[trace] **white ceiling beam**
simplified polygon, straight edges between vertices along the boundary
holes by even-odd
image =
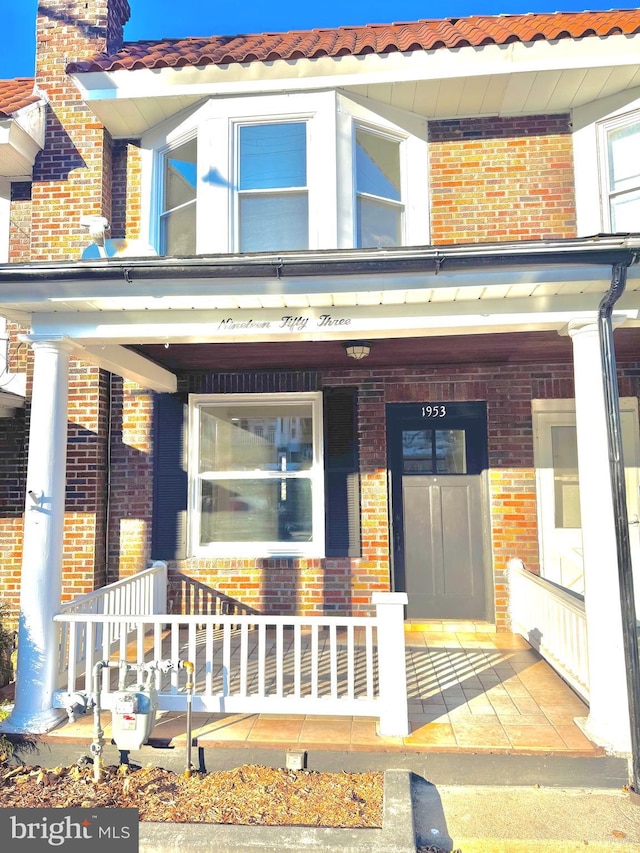
[[[81,348],[85,355],[81,357],[103,369],[135,382],[142,387],[161,393],[174,393],[177,389],[177,380],[174,374],[135,352],[118,345],[107,345],[105,346],[86,346]]]

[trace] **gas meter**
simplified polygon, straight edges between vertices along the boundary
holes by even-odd
[[[119,750],[137,750],[147,741],[154,726],[158,702],[157,692],[154,686],[150,684],[135,684],[117,692],[114,696],[112,712],[112,736]]]

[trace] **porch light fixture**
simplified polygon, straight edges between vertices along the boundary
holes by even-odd
[[[359,361],[369,356],[371,349],[370,343],[363,341],[357,341],[355,342],[348,342],[344,345],[346,353],[349,357]]]

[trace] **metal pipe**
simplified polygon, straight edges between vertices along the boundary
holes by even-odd
[[[610,473],[614,513],[624,652],[626,661],[626,675],[631,735],[631,769],[630,798],[635,805],[640,805],[640,660],[628,521],[619,401],[612,321],[613,308],[626,287],[627,265],[618,262],[612,268],[611,287],[600,302],[598,314],[598,323],[606,413]]]
[[[182,665],[187,674],[187,681],[185,687],[186,691],[187,705],[186,736],[186,761],[184,773],[185,778],[190,778],[192,771],[191,753],[192,745],[192,702],[194,686],[194,663],[190,661],[183,661]]]
[[[93,778],[96,783],[100,781],[102,772],[102,753],[104,746],[104,730],[102,729],[100,716],[101,712],[101,694],[99,680],[102,669],[109,666],[109,661],[105,660],[100,660],[94,665],[92,673],[93,679],[93,701],[94,723],[94,738],[90,746],[90,750],[93,757]]]

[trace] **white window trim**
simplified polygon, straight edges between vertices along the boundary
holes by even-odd
[[[356,167],[357,131],[362,130],[398,144],[400,172],[400,201],[389,199],[380,196],[362,195],[386,203],[401,210],[400,237],[400,246],[407,245],[406,238],[406,224],[407,220],[406,201],[409,194],[410,181],[408,179],[407,156],[407,135],[381,128],[379,125],[354,119],[352,135],[352,175],[353,199],[352,203],[353,219],[353,231],[352,238],[354,247],[357,243],[357,200],[358,196]]]
[[[633,116],[640,118],[640,99],[630,100],[627,92],[574,108],[572,115],[574,163],[574,179],[576,206],[577,235],[581,237],[608,232],[610,228],[608,211],[605,219],[605,208],[608,203],[608,188],[603,182],[601,129],[622,118]],[[606,159],[606,148],[603,155]],[[604,200],[606,194],[606,205]]]
[[[601,190],[601,214],[604,230],[609,232],[613,230],[611,214],[611,202],[612,196],[609,157],[609,136],[610,132],[626,127],[640,124],[640,110],[625,113],[613,119],[598,123],[599,170]]]
[[[10,207],[11,185],[8,179],[0,177],[0,263],[7,263],[9,259],[9,243],[10,221]]]
[[[150,242],[159,252],[161,247],[161,216],[160,212],[163,207],[164,175],[165,158],[168,152],[176,149],[186,143],[195,139],[197,143],[197,152],[196,172],[197,176],[196,189],[200,182],[201,166],[199,136],[196,128],[191,128],[177,135],[172,135],[170,141],[165,145],[154,152],[154,171],[156,175],[151,195],[151,209],[157,211],[158,215],[151,218],[150,222],[153,229]],[[196,207],[196,222],[197,220],[198,196],[196,192],[196,198],[194,203]]]
[[[322,392],[302,392],[298,393],[262,394],[189,394],[189,444],[188,467],[189,493],[188,524],[188,553],[197,557],[216,557],[261,558],[280,557],[321,558],[325,556],[325,506]],[[302,403],[311,404],[313,423],[313,461],[309,473],[312,490],[312,541],[283,543],[265,542],[250,542],[240,543],[224,542],[206,545],[199,545],[199,437],[199,419],[201,407],[215,405],[233,406],[280,405],[284,408]]]
[[[309,250],[352,248],[355,244],[353,146],[356,125],[360,125],[401,140],[404,217],[404,245],[428,245],[429,237],[427,124],[423,117],[386,107],[380,103],[331,91],[211,99],[177,118],[169,119],[141,139],[142,198],[151,200],[141,213],[141,233],[155,248],[159,249],[159,224],[156,220],[162,180],[159,154],[198,134],[197,226],[196,249],[198,254],[236,253],[235,201],[233,187],[235,168],[235,129],[238,124],[302,120],[307,121],[309,217]]]

